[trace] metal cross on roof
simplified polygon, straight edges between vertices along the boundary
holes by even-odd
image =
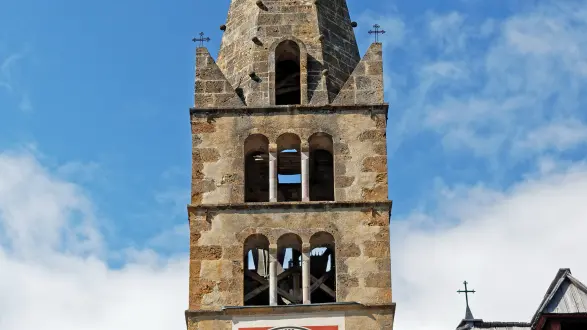
[[[466,301],[466,314],[465,319],[473,319],[473,317],[469,307],[468,296],[469,293],[475,293],[475,290],[468,290],[467,286],[469,282],[465,281],[463,283],[465,287],[465,290],[460,290],[456,291],[460,294],[461,293],[465,293]]]
[[[376,25],[373,25],[374,30],[371,30],[367,32],[370,34],[374,34],[375,36],[375,42],[379,42],[379,36],[380,34],[384,34],[387,32],[384,30],[380,30],[381,26],[378,24],[374,24]]]
[[[202,33],[199,33],[200,38],[193,38],[192,41],[195,42],[200,42],[199,48],[204,46],[204,42],[209,42],[211,39],[208,37],[204,37],[204,32],[200,32]]]

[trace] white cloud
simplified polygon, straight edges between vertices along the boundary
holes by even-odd
[[[95,225],[97,215],[90,200],[80,185],[60,179],[60,175],[40,164],[32,153],[0,153],[0,298],[0,328],[29,330],[42,328],[47,330],[92,329],[181,329],[185,327],[183,312],[187,306],[187,257],[162,258],[153,251],[131,249],[124,251],[126,263],[121,269],[110,269],[103,256],[113,252],[107,250]]]
[[[457,12],[452,12],[445,15],[429,14],[428,25],[428,32],[432,40],[437,43],[439,48],[448,53],[461,50],[466,47],[468,36],[463,29],[463,25],[465,18],[463,15]]]
[[[587,248],[584,244],[584,234],[587,230],[587,205],[583,199],[587,190],[587,167],[583,164],[535,177],[514,186],[506,192],[494,191],[481,186],[450,189],[439,195],[439,204],[444,206],[437,212],[429,214],[417,214],[392,224],[392,254],[394,281],[394,299],[398,304],[396,324],[398,330],[453,329],[464,315],[464,298],[455,294],[464,279],[478,292],[471,298],[471,307],[476,317],[489,321],[529,321],[558,268],[570,267],[577,277],[587,282],[587,264],[583,263]],[[447,228],[446,224],[455,221],[456,225]],[[422,218],[427,224],[421,227]]]
[[[12,72],[13,68],[16,64],[24,56],[19,53],[9,55],[0,62],[0,86],[6,88],[9,92],[13,92]]]
[[[574,2],[543,2],[503,19],[474,20],[459,12],[450,12],[445,14],[427,13],[423,17],[401,19],[395,11],[388,14],[394,19],[404,21],[407,42],[400,46],[406,54],[407,66],[386,66],[394,72],[390,76],[407,76],[413,82],[409,84],[390,82],[401,96],[394,104],[394,114],[402,120],[390,122],[392,148],[411,136],[426,131],[435,132],[442,137],[445,147],[470,152],[492,158],[499,156],[509,157],[517,138],[540,134],[546,124],[552,121],[586,123],[587,119],[583,106],[587,100],[587,15],[582,6]]]
[[[527,135],[514,143],[514,149],[522,149],[540,151],[552,149],[559,151],[563,151],[582,144],[587,143],[587,125],[577,120],[567,120],[569,121],[557,122],[552,122],[527,133]]]
[[[28,50],[14,53],[3,58],[0,55],[0,91],[3,89],[10,94],[15,95],[18,99],[18,103],[17,108],[24,112],[31,112],[33,109],[32,101],[28,93],[24,91],[17,78],[15,78],[15,71],[17,71],[19,64],[25,56]]]

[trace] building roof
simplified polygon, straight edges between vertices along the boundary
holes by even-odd
[[[561,268],[550,285],[539,307],[536,311],[530,323],[516,322],[485,322],[481,319],[473,319],[472,315],[467,305],[467,311],[466,316],[457,327],[457,330],[482,329],[505,330],[529,330],[535,328],[540,320],[540,316],[546,314],[587,314],[587,287],[582,283],[571,275],[570,269],[566,268]]]
[[[528,323],[516,322],[485,322],[481,320],[475,320],[474,322],[470,322],[462,321],[457,330],[481,329],[494,330],[530,330],[532,326]]]
[[[566,268],[561,268],[558,272],[555,278],[552,282],[543,299],[532,320],[532,325],[535,326],[539,319],[541,314],[568,314],[587,313],[587,287],[582,283],[571,275],[570,269]]]

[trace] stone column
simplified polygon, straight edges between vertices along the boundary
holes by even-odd
[[[311,304],[310,282],[310,258],[308,253],[303,253],[302,256],[302,288],[303,300],[303,304]]]
[[[301,172],[302,194],[302,201],[306,202],[310,200],[309,195],[309,152],[306,150],[301,152]]]
[[[277,202],[277,152],[275,151],[270,151],[269,154],[269,202]]]
[[[277,298],[277,261],[272,261],[270,262],[269,273],[269,295],[270,305],[272,306],[276,306],[278,305]]]

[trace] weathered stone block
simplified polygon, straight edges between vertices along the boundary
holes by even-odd
[[[365,90],[357,91],[355,100],[356,104],[375,104],[380,103],[376,101],[383,98],[383,86],[381,86],[376,89],[371,88],[367,90]],[[374,81],[373,84],[375,84]]]
[[[380,104],[384,102],[383,75],[383,68],[381,46],[379,43],[373,43],[361,61],[356,66],[352,74],[346,81],[338,94],[332,104]]]
[[[342,243],[344,244],[340,244],[339,248],[337,250],[339,257],[346,258],[353,257],[357,257],[361,255],[361,253],[360,249],[356,244],[350,243]]]
[[[233,245],[231,246],[227,246],[223,247],[223,253],[222,257],[223,259],[232,260],[237,260],[243,258],[244,253],[242,245]]]
[[[362,191],[363,198],[366,200],[386,200],[388,195],[388,189],[387,185],[379,185],[373,188],[363,188]]]
[[[386,134],[385,130],[379,129],[375,129],[371,130],[363,131],[358,137],[359,141],[363,142],[364,141],[385,141],[385,138]]]
[[[193,247],[195,259],[204,260],[216,260],[221,259],[222,255],[222,247],[220,246],[195,246]]]
[[[370,257],[379,257],[377,258],[386,257],[390,257],[390,252],[389,241],[370,241],[364,243],[363,255]]]
[[[232,264],[230,260],[205,260],[202,257],[201,267],[200,278],[204,280],[208,280],[217,281],[223,279],[228,279],[232,278]],[[217,257],[217,255],[213,255],[213,257]]]
[[[386,288],[391,287],[391,273],[387,272],[382,272],[380,273],[372,273],[368,276],[366,277],[365,281],[365,285],[368,287]]]
[[[345,176],[336,176],[336,179],[335,186],[341,188],[345,188],[351,186],[355,179],[355,177]]]
[[[192,185],[192,193],[205,193],[213,191],[217,188],[213,180],[193,180]]]
[[[387,153],[387,148],[386,143],[376,143],[375,145],[374,143],[373,149],[376,155],[386,155]]]
[[[386,172],[387,170],[387,157],[385,156],[370,156],[372,157],[367,157],[363,160],[363,164],[362,171],[365,172]]]
[[[208,133],[212,133],[216,131],[215,126],[213,123],[201,122],[192,122],[192,134]]]
[[[210,55],[206,48],[201,47],[197,49],[196,62],[195,100],[194,104],[196,108],[206,108],[223,106],[240,107],[245,105],[234,91],[230,84],[220,69]]]
[[[216,148],[194,148],[192,151],[192,159],[194,163],[215,162],[217,162],[220,158],[220,154]]]
[[[349,275],[350,274],[340,274],[337,276],[338,286],[341,287],[347,288],[358,287],[359,285],[359,281],[357,277]]]
[[[386,171],[385,173],[381,173],[377,174],[376,179],[376,184],[387,184],[388,182],[388,174]]]
[[[216,81],[205,81],[205,92],[208,93],[223,93],[224,91],[225,81],[223,80],[220,80]]]

